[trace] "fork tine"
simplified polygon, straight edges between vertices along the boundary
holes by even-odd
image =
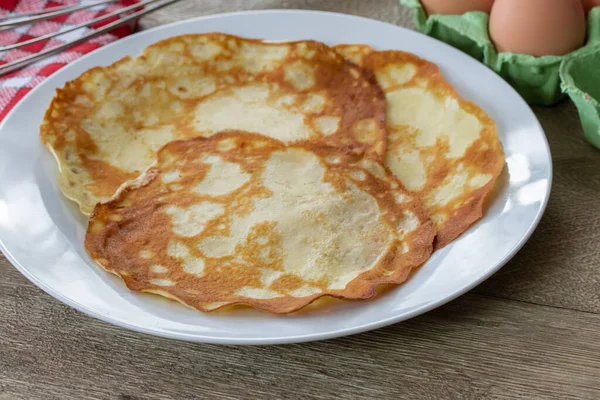
[[[45,14],[56,12],[64,10],[72,10],[76,5],[66,5],[54,7],[38,10],[2,16],[0,17],[0,21],[4,21],[13,19],[17,19]],[[103,4],[106,2],[96,2],[91,4],[89,2],[90,7]],[[110,0],[114,2],[119,0]]]
[[[94,3],[86,3],[74,6],[61,7],[61,10],[55,11],[48,9],[50,11],[41,15],[30,17],[25,16],[24,14],[16,16],[16,19],[9,19],[5,18],[4,22],[0,22],[0,27],[14,27],[26,25],[45,20],[50,19],[84,9],[90,8],[96,6],[111,3],[119,0],[102,0]]]
[[[65,30],[48,34],[25,41],[6,46],[0,46],[0,52],[8,51],[30,45],[37,42],[50,39],[54,37],[62,35],[90,25],[92,25],[105,20],[119,15],[125,12],[157,2],[162,0],[146,0],[127,7],[122,8],[108,14],[102,16],[73,26]]]
[[[12,62],[0,66],[0,76],[13,71],[40,60],[46,57],[71,47],[75,45],[105,33],[113,29],[147,14],[179,1],[181,0],[166,0],[165,2],[131,14],[119,20],[106,25],[89,33],[82,37],[71,42],[60,45]]]

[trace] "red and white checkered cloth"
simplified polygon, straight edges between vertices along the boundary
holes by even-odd
[[[132,32],[133,27],[126,24],[108,33],[72,47],[63,52],[30,65],[22,69],[0,77],[0,120],[2,120],[14,105],[38,84],[51,74],[70,62],[106,44],[128,35]],[[72,26],[115,11],[120,8],[135,4],[140,0],[124,0],[81,10],[52,19],[0,32],[0,45],[8,45],[29,40],[33,38],[67,29]],[[0,53],[0,65],[79,38],[89,32],[90,28],[82,28],[51,39],[32,44],[25,47]],[[21,13],[66,5],[75,5],[81,3],[97,2],[99,0],[0,0],[0,17],[12,13]],[[92,27],[96,28],[114,21],[116,16]]]

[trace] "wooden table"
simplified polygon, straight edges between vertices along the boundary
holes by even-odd
[[[555,170],[553,194],[545,216],[533,237],[520,253],[497,274],[465,296],[426,315],[380,330],[341,339],[306,344],[266,347],[229,347],[178,342],[135,333],[95,320],[66,306],[37,289],[0,255],[0,400],[25,399],[229,399],[321,399],[332,398],[355,399],[444,399],[545,398],[600,399],[600,153],[584,141],[574,106],[567,102],[555,107],[534,109],[550,140]],[[140,24],[144,28],[205,14],[246,9],[291,8],[319,9],[356,14],[412,27],[411,15],[393,0],[188,0],[148,17]]]

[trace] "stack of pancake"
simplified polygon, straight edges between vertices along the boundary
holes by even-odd
[[[41,127],[41,138],[59,162],[59,186],[66,197],[78,203],[82,213],[91,216],[84,244],[93,261],[121,278],[130,289],[159,294],[205,312],[239,303],[275,313],[290,313],[325,295],[349,300],[373,297],[379,284],[400,284],[437,249],[451,242],[482,216],[483,203],[504,166],[504,156],[493,121],[477,106],[460,98],[435,65],[406,52],[376,51],[366,45],[340,45],[332,48],[315,41],[275,43],[216,33],[173,37],[146,48],[139,57],[127,57],[107,67],[95,67],[57,91]]]

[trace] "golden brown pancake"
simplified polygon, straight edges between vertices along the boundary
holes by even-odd
[[[202,311],[212,311],[228,305],[241,304],[276,313],[291,313],[326,295],[346,299],[367,299],[375,294],[377,285],[404,282],[412,269],[422,264],[431,254],[435,232],[419,199],[410,195],[392,174],[382,166],[379,157],[321,143],[287,144],[261,135],[232,131],[217,134],[211,137],[170,142],[159,151],[157,161],[140,177],[122,186],[112,201],[98,204],[92,214],[84,244],[91,257],[106,270],[120,276],[130,289],[160,294]]]
[[[153,162],[157,150],[169,141],[210,135],[221,130],[236,129],[259,133],[290,143],[308,140],[326,143],[332,146],[354,146],[357,151],[373,151],[383,155],[385,143],[384,98],[375,81],[324,44],[312,41],[289,43],[269,43],[217,33],[210,34],[178,36],[147,47],[139,57],[127,57],[109,66],[93,68],[58,91],[46,113],[41,129],[42,140],[56,157],[60,167],[59,184],[65,196],[77,202],[84,213],[89,214],[97,202],[108,200],[125,181],[135,178]]]
[[[482,216],[483,203],[504,167],[504,155],[493,120],[476,105],[461,98],[456,91],[444,78],[437,66],[412,54],[400,51],[376,51],[365,45],[341,45],[335,47],[338,52],[356,64],[373,71],[386,96],[386,118],[388,130],[388,139],[385,161],[386,166],[398,177],[405,187],[422,198],[438,231],[434,246],[439,249],[451,242]]]

